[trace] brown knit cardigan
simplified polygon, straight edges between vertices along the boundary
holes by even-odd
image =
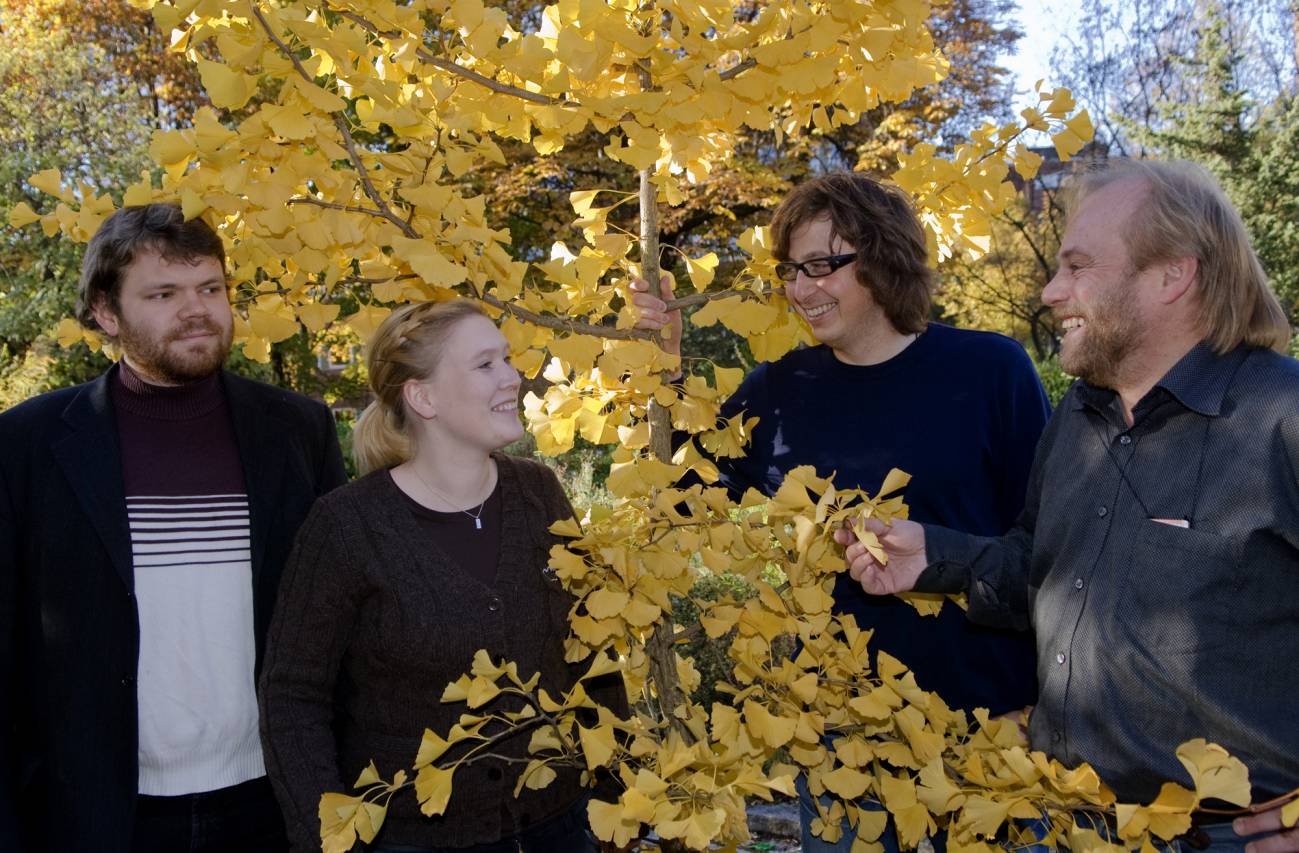
[[[372,758],[384,779],[414,763],[424,727],[444,735],[468,709],[463,703],[444,704],[439,699],[446,684],[468,670],[477,648],[516,662],[524,679],[539,671],[542,685],[553,697],[571,685],[587,666],[564,664],[563,645],[572,598],[546,569],[549,549],[558,539],[546,530],[554,520],[570,517],[573,511],[553,472],[537,462],[496,454],[502,503],[501,549],[496,579],[490,588],[461,571],[422,534],[386,469],[374,472],[319,499],[303,526],[285,569],[260,681],[261,727],[266,763],[295,851],[320,850],[318,802],[323,791],[346,792]],[[566,809],[583,793],[575,771],[562,771],[547,789],[511,796],[521,765],[492,760],[474,763],[455,772],[452,798],[443,817],[421,816],[412,790],[394,796],[380,838],[389,844],[466,847],[506,837]],[[627,705],[620,680],[591,690],[620,713]],[[527,733],[492,750],[515,756],[526,755]],[[518,700],[474,711],[519,708]]]

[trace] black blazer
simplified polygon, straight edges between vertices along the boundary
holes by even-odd
[[[42,395],[0,414],[0,850],[125,853],[130,847],[137,790],[137,671],[139,636],[130,541],[116,424],[108,391],[116,366],[91,383]],[[223,372],[222,377],[249,495],[256,640],[258,667],[282,569],[298,528],[317,497],[344,482],[345,476],[332,417],[326,406],[293,393]]]

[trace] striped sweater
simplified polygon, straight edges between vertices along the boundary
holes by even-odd
[[[230,418],[218,375],[177,389],[149,386],[124,364],[111,391],[120,439],[141,641],[136,684],[139,707],[139,793],[158,796],[172,796],[224,788],[265,774],[258,737],[254,675],[255,653],[248,497]]]

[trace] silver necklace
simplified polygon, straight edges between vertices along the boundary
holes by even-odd
[[[450,500],[444,494],[425,479],[419,471],[417,466],[412,464],[411,469],[416,475],[419,480],[433,493],[441,499],[449,506],[454,506],[455,502]],[[457,510],[474,520],[475,530],[482,530],[481,517],[486,501],[490,496],[490,492],[477,507],[475,512],[463,509]]]

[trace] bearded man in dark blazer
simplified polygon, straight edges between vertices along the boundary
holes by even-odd
[[[266,779],[258,734],[255,678],[282,568],[297,530],[315,499],[346,479],[331,413],[319,402],[224,371],[233,329],[222,241],[209,225],[168,204],[124,208],[107,218],[86,249],[78,295],[78,320],[117,344],[122,359],[94,382],[38,396],[0,415],[0,849],[7,851],[98,851],[106,853],[189,850],[271,851],[287,849],[281,819]]]

